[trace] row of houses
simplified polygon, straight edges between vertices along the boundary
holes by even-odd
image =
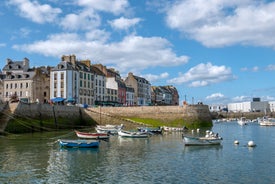
[[[3,68],[0,74],[0,96],[2,101],[22,101],[28,103],[32,103],[36,102],[43,103],[47,103],[52,101],[57,102],[64,102],[75,104],[100,105],[113,106],[131,106],[162,105],[179,105],[179,97],[177,89],[173,86],[151,86],[150,82],[144,78],[137,76],[130,72],[126,78],[122,79],[119,72],[112,68],[108,68],[100,64],[91,64],[91,60],[77,60],[76,55],[61,56],[61,61],[54,67],[45,66],[30,68],[30,60],[26,58],[21,61],[13,61],[10,59],[6,59],[6,64]]]

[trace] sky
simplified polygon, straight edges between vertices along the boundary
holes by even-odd
[[[90,59],[93,65],[100,63],[110,68],[115,68],[124,79],[130,72],[145,78],[154,86],[172,85],[176,87],[180,96],[180,103],[185,100],[190,104],[201,102],[208,105],[252,101],[252,97],[260,97],[262,101],[275,101],[275,1],[265,0],[146,0],[1,0],[0,5],[0,69],[4,67],[7,58],[16,61],[22,61],[25,57],[29,59],[31,67],[46,66],[55,66],[60,62],[62,55],[76,55],[77,59]]]

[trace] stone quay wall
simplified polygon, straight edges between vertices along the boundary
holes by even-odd
[[[88,120],[92,120],[98,124],[124,124],[130,127],[134,126],[135,122],[130,121],[126,118],[136,117],[134,118],[145,118],[159,120],[163,122],[170,122],[181,119],[190,123],[199,121],[204,122],[212,122],[211,116],[207,105],[195,105],[173,106],[150,106],[128,107],[96,107],[84,109],[84,108],[75,106],[55,105],[53,106],[49,104],[32,104],[16,103],[12,103],[5,107],[0,107],[2,114],[1,129],[4,130],[7,123],[11,117],[20,117],[34,119],[60,118],[64,118],[68,120],[71,120],[79,118]]]
[[[84,113],[84,109],[79,107],[73,106],[55,105],[53,106],[49,104],[29,104],[19,103],[13,113],[14,115],[24,117],[26,116],[32,118],[41,118],[39,117],[46,118],[51,118],[55,116],[58,117],[67,118],[78,117],[81,112]]]
[[[90,110],[95,111],[99,113],[108,114],[119,117],[123,117],[125,118],[129,117],[148,118],[166,120],[170,120],[182,118],[185,120],[192,121],[202,121],[211,122],[212,120],[211,115],[210,113],[207,105],[185,105],[183,106],[150,106],[128,107],[104,107],[90,108]]]

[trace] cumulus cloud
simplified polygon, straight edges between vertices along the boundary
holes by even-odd
[[[188,63],[189,57],[184,55],[178,56],[172,51],[170,42],[163,38],[159,37],[144,37],[131,35],[118,42],[108,43],[104,43],[99,41],[89,40],[81,37],[75,33],[59,34],[51,35],[45,40],[40,40],[31,44],[15,45],[13,47],[14,49],[21,50],[32,53],[36,53],[48,56],[60,57],[65,54],[74,54],[78,56],[85,56],[93,61],[107,65],[111,65],[121,72],[127,72],[131,71],[135,73],[144,69],[165,66],[176,66]]]
[[[80,6],[97,11],[101,11],[108,12],[112,13],[116,15],[123,13],[125,13],[127,9],[129,6],[129,4],[127,0],[78,0],[77,4]]]
[[[202,63],[190,69],[184,74],[179,74],[179,77],[174,78],[169,80],[168,82],[177,84],[188,83],[190,87],[194,87],[207,86],[213,84],[235,79],[231,71],[231,68],[223,65],[221,66],[212,65],[212,63]]]
[[[43,23],[49,22],[53,22],[62,11],[60,8],[54,8],[52,7],[48,4],[41,4],[37,1],[23,0],[10,0],[6,3],[9,5],[12,5],[17,7],[19,11],[20,16],[29,19],[34,22],[42,24]]]
[[[147,79],[148,81],[153,82],[168,78],[169,77],[169,73],[165,72],[163,73],[162,73],[159,75],[148,74],[141,76]]]
[[[74,14],[74,13],[66,15],[64,18],[62,18],[60,25],[65,30],[69,30],[73,31],[78,30],[92,30],[100,26],[101,22],[99,15],[92,11],[83,11],[78,14]]]
[[[232,100],[234,102],[238,102],[251,101],[251,97],[249,96],[235,96],[237,97],[233,97]]]
[[[122,30],[127,30],[131,27],[134,26],[140,22],[142,20],[139,18],[134,18],[130,19],[123,17],[121,17],[112,21],[109,21],[109,23],[113,29]]]
[[[206,97],[207,100],[216,99],[224,98],[224,95],[220,93],[216,93],[212,94]]]
[[[204,45],[210,47],[222,47],[237,44],[263,46],[275,48],[275,39],[272,39],[275,26],[275,19],[273,18],[275,15],[275,2],[247,0],[240,1],[236,0],[222,0],[218,1],[212,0],[206,2],[203,0],[182,0],[178,1],[175,1],[173,5],[166,9],[166,22],[169,27],[173,29],[177,29],[185,35],[200,42]]]

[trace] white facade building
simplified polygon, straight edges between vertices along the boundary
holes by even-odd
[[[269,104],[270,110],[271,112],[275,112],[275,101],[270,101]]]
[[[90,62],[89,60],[77,61],[75,55],[70,56],[62,56],[62,61],[51,71],[50,82],[50,98],[53,99],[58,97],[66,99],[68,102],[72,102],[78,104],[83,104],[94,105],[94,75],[91,70]]]
[[[231,112],[268,112],[270,111],[269,104],[267,101],[262,102],[260,101],[254,101],[252,102],[245,102],[233,103],[229,103],[228,106],[228,111]]]

